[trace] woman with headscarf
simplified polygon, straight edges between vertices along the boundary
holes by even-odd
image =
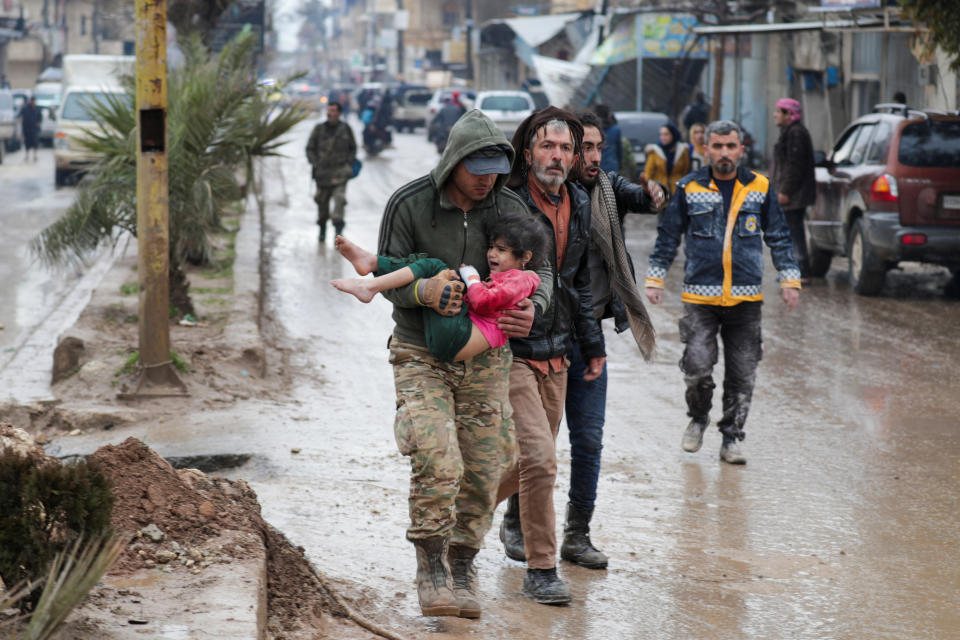
[[[702,123],[694,123],[689,129],[689,136],[688,149],[690,153],[691,161],[690,171],[694,171],[707,164],[705,141],[705,132],[706,126]]]
[[[647,180],[652,180],[667,185],[671,194],[675,191],[677,181],[690,171],[690,157],[688,147],[682,140],[678,128],[672,123],[668,123],[660,127],[658,144],[648,144],[645,149],[646,159],[644,175]]]

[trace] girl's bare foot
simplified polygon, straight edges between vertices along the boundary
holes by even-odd
[[[368,279],[353,278],[331,280],[331,285],[339,290],[353,295],[362,302],[369,303],[373,298],[377,292],[371,285],[372,280]],[[341,237],[337,236],[338,240]]]
[[[335,249],[353,265],[357,273],[362,276],[376,271],[377,265],[377,256],[367,251],[340,235],[335,236]]]

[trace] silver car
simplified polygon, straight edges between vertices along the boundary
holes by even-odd
[[[477,94],[475,107],[484,113],[499,127],[509,141],[520,123],[529,116],[535,109],[534,99],[526,91],[506,90],[496,90],[492,91],[483,91]]]
[[[0,89],[0,162],[2,162],[6,152],[14,151],[20,148],[21,144],[20,131],[17,119],[17,112],[13,92],[9,89]]]

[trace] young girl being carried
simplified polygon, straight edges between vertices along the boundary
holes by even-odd
[[[439,359],[450,362],[467,360],[487,349],[506,345],[507,339],[498,326],[497,319],[502,310],[515,308],[518,302],[531,296],[541,281],[533,270],[542,262],[546,243],[545,228],[535,217],[519,214],[502,216],[490,231],[487,258],[490,275],[486,281],[481,281],[476,267],[460,265],[460,278],[466,283],[465,306],[459,315],[443,316],[428,308],[423,309],[425,335],[428,351]],[[378,256],[363,249],[341,236],[336,236],[335,247],[354,267],[359,275],[375,274],[375,278],[349,278],[333,280],[331,284],[339,290],[353,295],[366,304],[379,292],[405,286],[417,280],[425,280],[442,273],[454,280],[458,275],[442,261],[418,253],[403,259]]]

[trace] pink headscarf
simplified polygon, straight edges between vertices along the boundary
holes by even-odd
[[[795,122],[801,119],[802,113],[802,109],[801,105],[797,100],[790,98],[782,98],[777,101],[776,106],[777,108],[786,110],[790,112],[791,122]]]

